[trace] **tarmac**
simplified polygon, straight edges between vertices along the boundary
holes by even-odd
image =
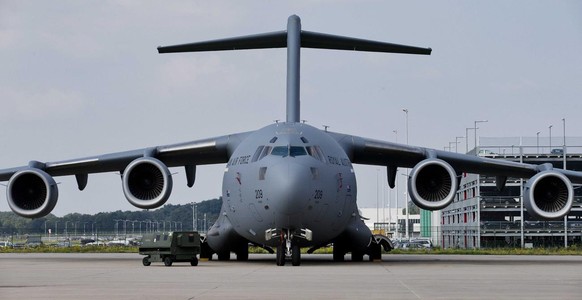
[[[200,261],[199,266],[193,267],[188,263],[175,263],[169,268],[157,262],[146,268],[141,262],[142,256],[135,254],[6,254],[0,254],[0,299],[353,299],[582,299],[582,256],[488,256],[442,255],[384,255],[382,261],[372,262],[353,262],[333,263],[331,255],[302,255],[302,266],[294,267],[289,263],[282,267],[275,266],[275,255],[251,254],[248,262],[238,262]]]

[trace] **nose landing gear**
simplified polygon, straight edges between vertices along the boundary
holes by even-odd
[[[266,241],[274,238],[278,238],[279,242],[277,246],[276,256],[276,260],[277,266],[284,266],[285,264],[286,258],[290,257],[293,266],[299,266],[301,261],[301,250],[299,245],[297,242],[298,239],[305,239],[310,241],[312,238],[312,232],[308,229],[304,229],[300,230],[295,233],[288,229],[270,229],[265,232],[266,236]]]

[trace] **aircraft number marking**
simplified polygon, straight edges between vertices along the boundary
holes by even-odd
[[[323,191],[321,190],[316,189],[315,191],[314,198],[315,199],[322,199],[323,197]]]
[[[246,156],[234,157],[236,158],[231,158],[227,165],[227,166],[231,166],[245,164],[249,164],[249,161],[251,156],[249,155],[244,155]]]
[[[350,163],[349,159],[345,158],[341,158],[330,156],[328,156],[328,160],[329,164],[332,164],[342,166],[349,166],[350,164]]]
[[[255,191],[256,199],[262,199],[263,197],[263,193],[262,189],[256,189]]]

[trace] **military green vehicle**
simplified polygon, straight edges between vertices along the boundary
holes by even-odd
[[[181,232],[158,233],[143,235],[142,244],[139,248],[139,253],[147,256],[143,258],[143,265],[148,266],[153,262],[164,262],[165,266],[171,266],[173,262],[190,262],[191,266],[196,266],[198,264],[198,260],[197,256],[200,252],[200,236],[198,232],[192,231],[179,231]]]

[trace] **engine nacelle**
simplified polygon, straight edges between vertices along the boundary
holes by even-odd
[[[420,208],[428,210],[439,210],[449,205],[453,200],[458,187],[458,183],[455,170],[447,163],[443,160],[431,158],[432,159],[426,159],[420,162],[412,169],[408,182],[408,192],[413,202]]]
[[[13,175],[8,183],[7,192],[7,198],[8,204],[13,212],[23,217],[30,218],[38,218],[46,216],[52,211],[56,204],[58,199],[58,188],[54,179],[48,174],[40,169],[30,168],[18,172]]]
[[[123,175],[123,191],[128,201],[136,207],[144,209],[157,208],[164,204],[169,198],[172,188],[172,177],[168,168],[164,163],[157,159],[149,157],[144,157],[132,161],[126,168]]]
[[[561,173],[553,171],[545,171],[537,174],[528,180],[525,186],[524,195],[524,204],[527,209],[528,214],[539,220],[554,220],[562,218],[569,212],[573,204],[573,188],[571,182],[566,176]]]

